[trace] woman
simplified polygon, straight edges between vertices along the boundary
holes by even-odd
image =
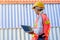
[[[37,17],[35,21],[33,31],[28,33],[31,34],[32,34],[32,40],[48,40],[48,38],[50,30],[50,22],[46,14],[43,13],[44,8],[45,8],[43,3],[41,2],[36,2],[33,6],[32,8],[38,16]]]

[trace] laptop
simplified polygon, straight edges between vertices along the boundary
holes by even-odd
[[[21,26],[25,32],[32,32],[33,31],[31,27],[32,26],[22,25]]]

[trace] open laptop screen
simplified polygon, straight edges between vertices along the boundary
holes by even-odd
[[[31,32],[32,30],[31,26],[23,25],[21,25],[21,26],[25,32]]]

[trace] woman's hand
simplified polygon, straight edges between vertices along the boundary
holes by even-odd
[[[31,34],[34,34],[34,31],[30,32],[27,33]]]

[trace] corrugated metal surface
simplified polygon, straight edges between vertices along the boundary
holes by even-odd
[[[21,26],[22,25],[28,25],[33,26],[34,21],[36,17],[36,15],[32,9],[32,5],[34,4],[2,4],[4,5],[0,5],[0,28],[16,28]],[[60,26],[60,4],[45,4],[45,8],[44,13],[46,13],[48,16],[51,22],[51,26],[54,26],[52,27],[56,26]]]
[[[31,9],[33,4],[3,4],[1,5],[0,3],[0,28],[3,28],[1,29],[0,30],[0,40],[31,40],[31,35],[30,35],[26,33],[21,29],[19,29],[21,25],[29,25],[33,27],[33,24],[36,17],[36,15],[32,9]],[[60,40],[60,10],[59,12],[60,8],[60,4],[45,4],[45,7],[44,14],[45,12],[48,16],[51,22],[51,26],[54,26],[51,28],[50,37],[49,35],[49,40]],[[5,28],[5,29],[4,30],[4,28]]]
[[[16,3],[14,4],[18,3],[22,4],[23,2],[23,4],[28,3],[33,3],[37,1],[41,1],[45,3],[60,3],[60,0],[0,0],[0,4],[11,4]]]
[[[29,35],[29,34],[24,32],[20,27],[20,29],[18,28],[12,28],[14,29],[10,28],[8,29],[0,29],[0,40],[31,40],[31,35]],[[54,27],[52,29],[51,27],[50,37],[49,35],[49,40],[60,40],[60,27]]]
[[[3,29],[0,29],[0,40],[31,40],[31,35],[27,33],[26,33],[20,28],[21,29],[17,28],[12,28],[6,29],[7,28]]]

